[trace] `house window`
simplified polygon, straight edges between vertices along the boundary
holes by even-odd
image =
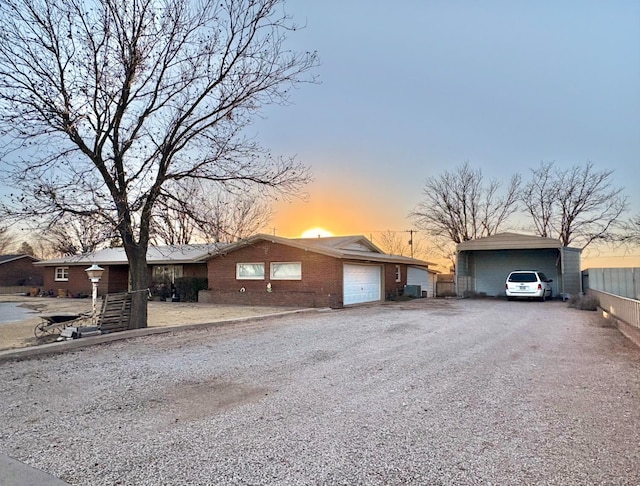
[[[265,263],[236,263],[236,279],[241,280],[263,280],[265,276]]]
[[[271,279],[276,280],[301,280],[302,277],[301,272],[301,262],[287,262],[285,263],[271,263],[270,268],[270,275]]]
[[[401,267],[398,265],[396,265],[395,268],[395,281],[397,282],[401,282]]]
[[[56,267],[55,270],[55,281],[68,281],[69,279],[69,267]]]
[[[153,268],[153,283],[174,283],[177,278],[183,277],[183,265],[154,265]]]

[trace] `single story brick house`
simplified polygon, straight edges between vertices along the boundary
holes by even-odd
[[[581,272],[581,249],[563,246],[559,239],[505,232],[487,237],[462,242],[457,245],[456,284],[456,292],[459,297],[477,295],[504,296],[506,279],[512,270],[539,270],[552,280],[552,297],[576,295],[582,291]]]
[[[56,295],[75,296],[91,294],[91,284],[85,271],[94,263],[105,269],[98,286],[99,295],[127,291],[129,287],[129,267],[124,248],[109,248],[89,253],[38,262],[34,264],[43,269],[44,275],[43,287],[45,291]],[[147,255],[150,289],[155,284],[170,284],[180,277],[207,277],[207,258],[218,251],[225,244],[194,244],[190,245],[150,246]]]
[[[429,262],[406,257],[386,254],[363,236],[322,237],[293,239],[259,234],[230,245],[208,259],[207,263],[209,290],[199,292],[198,302],[241,305],[267,305],[341,308],[346,305],[381,301],[403,291],[406,285],[419,285],[430,298],[434,293],[435,270],[428,270]]]
[[[24,254],[11,254],[9,255],[0,255],[0,286],[5,287],[17,286],[36,287],[43,285],[43,269],[35,266],[34,263],[39,261],[39,258]]]

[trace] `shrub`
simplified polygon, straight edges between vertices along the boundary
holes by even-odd
[[[171,289],[170,284],[160,283],[154,283],[150,288],[150,293],[153,300],[159,300],[163,301],[171,298]]]
[[[183,302],[197,302],[199,290],[204,290],[208,288],[208,279],[205,277],[184,277],[175,279],[175,289],[180,301]]]
[[[599,301],[597,297],[588,295],[578,295],[576,296],[571,296],[568,302],[568,306],[576,309],[583,310],[596,311],[599,305]]]

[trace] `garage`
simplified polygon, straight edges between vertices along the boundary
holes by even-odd
[[[374,302],[382,300],[382,265],[371,265],[349,264],[345,263],[343,267],[343,304],[347,305],[370,302]]]
[[[436,271],[429,269],[429,262],[399,255],[386,254],[365,237],[360,235],[293,239],[269,235],[258,234],[225,247],[224,251],[210,257],[207,261],[209,289],[198,292],[198,299],[202,302],[236,305],[264,305],[290,307],[317,307],[340,308],[346,305],[380,302],[403,294],[410,273],[412,281],[423,286],[427,283],[429,296],[433,296],[433,284]],[[282,269],[289,269],[288,274]]]
[[[503,233],[487,237],[463,242],[457,245],[456,278],[457,295],[461,297],[472,296],[504,296],[505,279],[512,270],[539,270],[552,280],[552,296],[557,297],[561,295],[575,295],[581,292],[580,265],[581,249],[564,247],[558,239],[548,238],[512,233]]]

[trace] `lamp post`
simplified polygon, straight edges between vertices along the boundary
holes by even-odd
[[[85,270],[89,279],[92,284],[92,319],[95,319],[96,311],[96,305],[98,284],[104,271],[104,269],[95,264],[91,264],[93,265]]]

